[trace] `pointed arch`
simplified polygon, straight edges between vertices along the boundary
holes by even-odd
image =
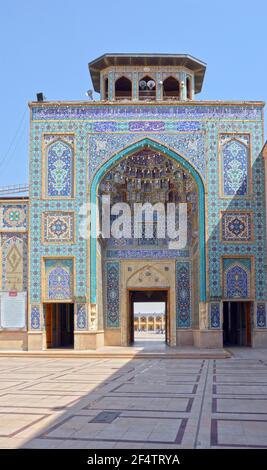
[[[148,282],[145,281],[147,271],[148,273],[149,271],[149,281],[153,281],[156,275],[159,279],[161,279],[164,285],[164,287],[168,287],[170,286],[170,282],[166,275],[164,274],[163,270],[158,269],[154,266],[150,264],[146,264],[146,265],[141,267],[132,273],[130,277],[127,280],[127,288],[132,288],[140,286],[140,282],[138,282],[139,276],[141,280],[142,278],[142,287],[151,287],[151,282],[146,283]],[[153,287],[157,287],[157,283],[155,282]],[[136,282],[132,282],[135,280],[136,278]]]
[[[128,278],[127,282],[128,282],[135,276],[139,273],[143,272],[147,270],[152,270],[156,272],[158,273],[156,274],[162,274],[160,270],[156,268],[152,264],[148,263],[147,264],[141,267],[132,273]],[[167,278],[166,279],[167,281]]]
[[[146,75],[139,79],[139,88],[138,86],[139,92],[139,100],[155,100],[156,98],[156,80],[150,76]]]
[[[222,148],[223,147],[229,144],[230,143],[235,142],[244,146],[248,148],[248,145],[239,138],[233,135],[232,137],[231,137],[226,141],[222,144]]]
[[[59,138],[47,145],[46,152],[46,197],[73,197],[73,147],[63,139]]]
[[[144,148],[148,147],[156,151],[160,152],[167,157],[179,163],[184,169],[190,173],[196,182],[198,190],[199,231],[200,272],[200,301],[206,302],[206,257],[205,234],[205,192],[203,180],[199,173],[190,162],[173,150],[149,138],[145,138],[133,144],[132,144],[115,154],[98,169],[95,174],[92,181],[90,191],[91,215],[90,261],[90,295],[91,303],[96,303],[96,259],[97,241],[96,237],[97,233],[97,205],[96,207],[98,185],[106,173],[118,162],[123,159]]]
[[[225,270],[224,277],[224,294],[225,298],[246,298],[250,296],[250,272],[247,267],[237,261],[232,264]]]
[[[121,76],[116,80],[115,85],[115,98],[116,100],[127,99],[131,99],[132,95],[132,84],[131,80],[127,77],[125,76]]]
[[[55,300],[55,299],[59,300],[68,299],[72,297],[71,288],[72,283],[71,280],[71,276],[69,270],[65,267],[59,264],[56,264],[48,269],[46,274],[47,278],[47,284],[46,288],[47,288],[46,296],[48,299]]]
[[[239,139],[235,137],[233,137],[222,144],[221,147],[222,183],[223,195],[228,196],[247,196],[250,190],[250,178],[249,163],[250,153],[248,145],[247,145]]]
[[[173,99],[180,99],[180,84],[178,80],[174,77],[172,76],[168,76],[163,82],[163,98],[164,100]]]

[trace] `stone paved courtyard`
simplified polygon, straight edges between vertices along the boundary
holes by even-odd
[[[197,448],[242,447],[267,448],[267,350],[232,349],[232,359],[213,360],[181,359],[128,359],[34,358],[0,357],[1,380],[0,385],[0,448],[7,448]]]

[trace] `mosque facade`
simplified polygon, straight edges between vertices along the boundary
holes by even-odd
[[[0,198],[0,349],[41,350],[66,347],[82,350],[96,349],[103,346],[130,346],[134,340],[134,302],[165,302],[164,328],[167,344],[172,347],[195,346],[201,348],[219,348],[229,345],[267,347],[266,297],[266,218],[263,146],[263,102],[241,101],[197,101],[197,95],[202,89],[206,66],[202,61],[188,55],[148,54],[106,54],[88,64],[95,92],[100,93],[100,99],[74,102],[38,101],[29,103],[30,116],[29,169],[29,197]],[[186,208],[186,242],[175,244],[166,230],[164,236],[158,237],[159,226],[166,228],[166,219],[155,210],[148,218],[149,236],[143,231],[143,219],[127,225],[122,236],[104,236],[107,229],[116,219],[115,209],[103,219],[103,201],[106,196],[113,208],[121,204],[131,212],[141,204]]]

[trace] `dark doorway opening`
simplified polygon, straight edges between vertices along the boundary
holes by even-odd
[[[45,308],[46,328],[46,338],[47,348],[73,348],[74,344],[74,305],[70,303],[56,303],[52,304],[46,304]]]
[[[126,99],[130,100],[132,96],[132,85],[131,80],[126,77],[122,76],[124,77],[120,77],[115,83],[115,99],[118,100]]]
[[[173,77],[169,77],[165,79],[163,83],[163,98],[164,100],[173,99],[180,99],[180,85],[178,81]]]
[[[251,302],[223,302],[223,344],[226,346],[251,346]]]
[[[155,290],[148,289],[144,290],[129,290],[130,311],[129,332],[129,343],[131,344],[139,342],[159,342],[163,343],[168,342],[168,290]]]

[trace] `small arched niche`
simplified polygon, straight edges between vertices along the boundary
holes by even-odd
[[[178,80],[171,76],[170,76],[163,81],[163,99],[166,100],[179,100],[180,98],[180,85]]]
[[[156,83],[153,78],[149,76],[145,76],[139,80],[139,100],[148,100],[148,101],[152,100],[156,100]]]
[[[131,100],[132,98],[132,83],[130,79],[124,76],[123,76],[116,80],[115,85],[115,99],[118,100]]]

